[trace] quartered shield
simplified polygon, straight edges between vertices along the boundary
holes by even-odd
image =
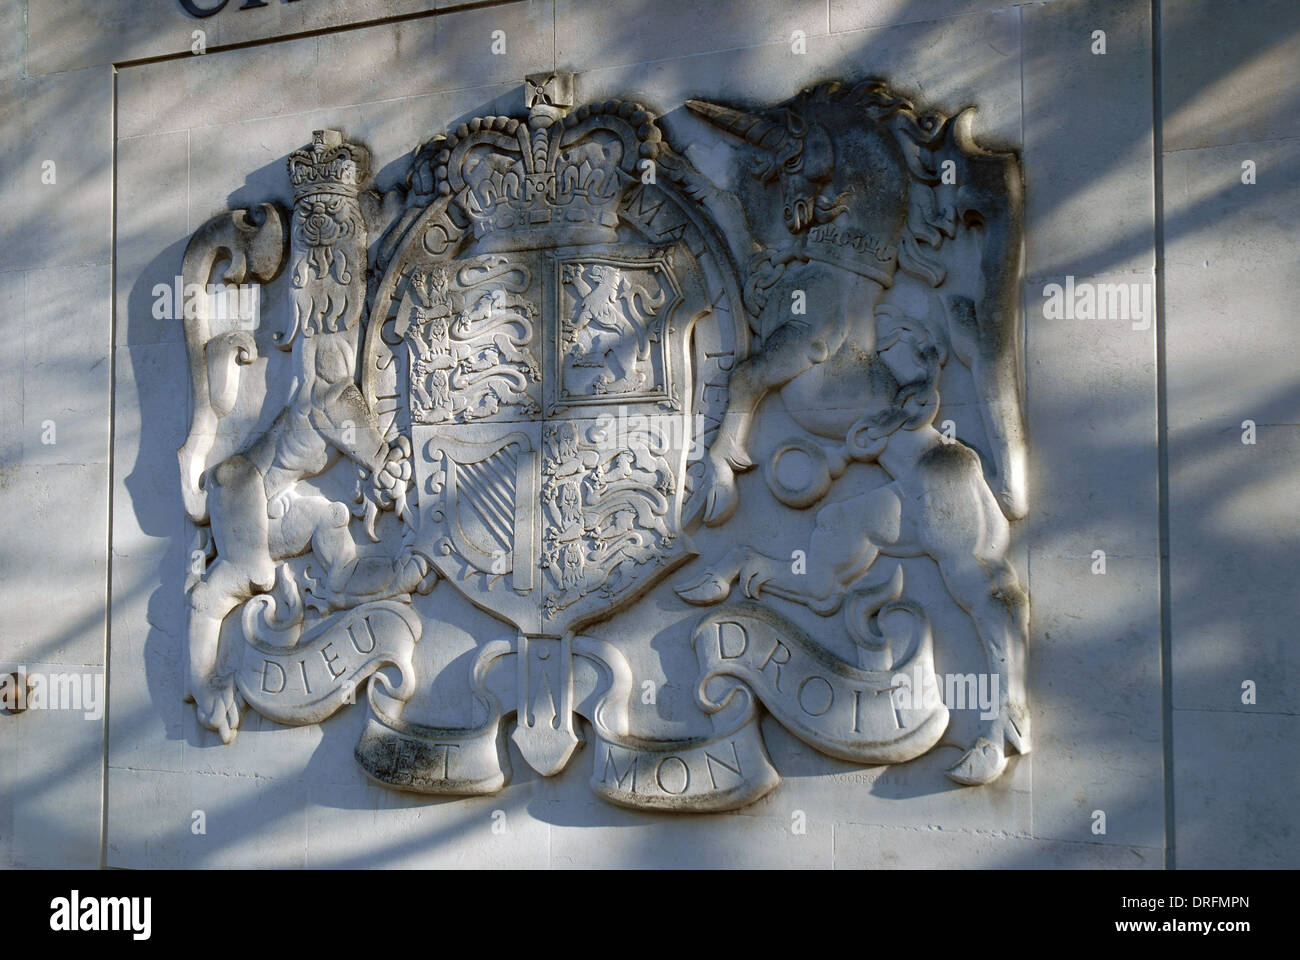
[[[622,247],[597,254],[577,248],[485,254],[411,270],[397,314],[402,350],[420,520],[418,545],[443,575],[477,605],[509,621],[525,634],[560,636],[634,598],[689,555],[681,532],[683,476],[692,441],[690,412],[681,401],[685,367],[682,317],[693,308],[673,267],[672,248]]]

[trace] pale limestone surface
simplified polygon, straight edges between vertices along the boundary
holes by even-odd
[[[1290,627],[1294,592],[1294,369],[1296,93],[1287,72],[1299,31],[1288,3],[1228,22],[1195,0],[1163,4],[1164,189],[1174,726],[1163,730],[1155,334],[1120,320],[1045,320],[1045,284],[1154,282],[1151,31],[1147,5],[1070,0],[1041,3],[845,0],[751,3],[720,18],[701,4],[636,4],[527,2],[375,25],[370,21],[451,4],[373,2],[280,5],[203,20],[213,54],[131,66],[130,60],[186,52],[195,23],[172,1],[48,5],[7,0],[0,118],[22,134],[0,146],[7,209],[0,273],[12,350],[0,389],[5,540],[0,664],[50,671],[103,667],[108,631],[111,704],[106,758],[102,722],[56,711],[0,717],[0,860],[13,865],[97,865],[105,812],[108,866],[965,866],[1160,867],[1170,827],[1178,866],[1296,866],[1296,699]],[[943,779],[961,738],[901,767],[861,767],[819,755],[767,717],[761,728],[782,786],[738,812],[672,819],[603,805],[588,789],[590,746],[557,778],[540,778],[510,745],[513,780],[496,796],[435,801],[374,786],[352,760],[366,706],[348,707],[318,726],[285,727],[250,712],[232,745],[198,724],[185,694],[185,578],[192,534],[180,505],[175,455],[188,429],[186,360],[181,324],[151,317],[152,285],[172,281],[190,233],[221,210],[292,198],[283,161],[318,129],[339,129],[371,149],[379,187],[393,186],[412,147],[476,115],[521,113],[523,76],[552,68],[575,71],[578,103],[615,97],[644,101],[697,168],[729,189],[741,179],[736,147],[683,107],[689,97],[750,106],[774,103],[823,78],[881,76],[921,103],[949,112],[976,104],[975,140],[1019,152],[1026,185],[1024,312],[1031,506],[1012,553],[1032,598],[1029,691],[1038,742],[993,785],[964,789]],[[694,686],[682,635],[666,629],[631,666],[659,686],[657,707],[633,707],[638,728],[666,738],[706,732],[685,721]],[[439,678],[418,700],[432,723],[463,726],[468,654],[497,621],[466,606],[421,667]],[[979,649],[967,617],[950,602],[931,611],[948,669],[979,670]],[[945,392],[940,419],[979,422],[969,382]],[[354,28],[220,53],[220,45],[343,25]],[[743,501],[777,508],[756,470],[740,478]],[[935,597],[943,590],[929,561],[907,561],[907,573]],[[1162,781],[1167,732],[1174,751],[1173,824]],[[667,582],[641,602],[650,611],[675,603]],[[798,523],[772,534],[782,549],[807,539]],[[759,415],[781,437],[786,414],[769,403]],[[112,494],[112,622],[105,614]],[[1259,184],[1240,185],[1241,159],[1258,162]],[[488,53],[493,29],[507,30],[509,54]],[[1244,418],[1260,424],[1256,446],[1239,443]],[[1094,29],[1108,33],[1106,57],[1088,53]],[[58,184],[42,185],[40,162],[57,160]],[[1243,679],[1259,684],[1257,704],[1240,703]],[[41,423],[54,418],[59,443],[40,443]],[[206,811],[207,835],[191,833],[193,811]],[[793,30],[806,32],[807,54],[791,52]],[[1094,550],[1107,552],[1106,574],[1092,573]],[[108,468],[110,403],[114,412],[111,492]],[[1107,813],[1106,835],[1092,832],[1096,809]],[[114,129],[111,63],[119,63]]]
[[[1170,567],[1173,693],[1174,825],[1179,867],[1293,866],[1300,858],[1300,834],[1290,807],[1300,780],[1297,653],[1292,638],[1297,606],[1294,573],[1300,532],[1292,490],[1300,457],[1300,405],[1294,372],[1300,337],[1296,324],[1298,256],[1294,218],[1300,213],[1300,103],[1294,67],[1300,42],[1300,12],[1294,4],[1252,3],[1251,17],[1227,16],[1212,2],[1170,4],[1164,18],[1164,214],[1166,222]],[[1255,184],[1243,183],[1243,162],[1254,161]],[[1254,445],[1242,444],[1247,419],[1256,424]],[[1245,683],[1255,684],[1253,702],[1245,703]]]
[[[67,72],[38,76],[27,68],[27,3],[5,3],[0,10],[4,38],[0,115],[5,134],[0,153],[0,195],[8,212],[1,228],[0,278],[8,305],[2,322],[7,346],[3,383],[0,495],[3,499],[3,612],[0,616],[0,666],[48,675],[103,674],[108,557],[107,523],[110,444],[112,137],[112,69],[80,63]],[[0,844],[7,864],[39,866],[94,866],[100,862],[105,715],[88,718],[81,712],[49,710],[6,717],[0,748]]]

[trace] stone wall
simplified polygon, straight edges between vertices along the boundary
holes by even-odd
[[[296,1],[194,18],[175,0],[0,4],[3,227],[0,261],[8,350],[0,383],[0,667],[107,676],[107,710],[0,714],[0,863],[18,866],[310,866],[1243,867],[1300,865],[1297,658],[1293,645],[1300,401],[1294,374],[1300,163],[1300,12],[1287,0],[1250,0],[1227,11],[1209,0],[737,0]],[[963,788],[942,777],[959,743],[896,767],[859,765],[817,754],[768,715],[761,729],[781,786],[738,811],[685,815],[610,807],[588,789],[591,744],[557,777],[540,777],[510,744],[512,779],[499,794],[454,799],[391,791],[369,780],[352,757],[367,716],[358,704],[318,724],[285,727],[249,711],[231,744],[200,725],[186,695],[186,597],[195,533],[182,508],[176,454],[190,427],[188,364],[182,323],[154,317],[155,285],[173,283],[192,233],[223,210],[295,202],[284,160],[326,128],[368,147],[377,190],[399,186],[416,146],[479,115],[523,116],[525,76],[572,71],[577,104],[632,99],[656,114],[665,139],[715,182],[734,180],[738,148],[683,105],[692,98],[757,107],[779,103],[820,80],[880,77],[919,106],[952,114],[973,105],[976,143],[1018,153],[1024,180],[1023,350],[1031,512],[1015,525],[1011,556],[1032,601],[1028,685],[1035,748],[989,785]],[[636,671],[654,681],[663,709],[643,711],[655,737],[694,735],[672,712],[694,695],[673,634]],[[1057,316],[1045,303],[1049,286],[1123,285],[1152,298],[1146,317]],[[449,619],[431,656],[464,688],[466,653],[494,628],[488,615],[471,607]],[[937,632],[978,658],[974,632],[953,603],[932,613]],[[445,684],[430,695],[431,724],[466,724]],[[947,395],[942,417],[979,419],[970,388]],[[907,574],[941,593],[937,571],[917,560]],[[760,478],[747,477],[742,497],[766,497]]]

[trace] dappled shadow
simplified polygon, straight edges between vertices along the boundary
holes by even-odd
[[[684,6],[675,42],[647,45],[664,4],[625,2],[600,36],[564,35],[550,62],[578,72],[578,102],[617,96],[642,102],[660,116],[666,138],[716,177],[730,174],[733,145],[681,107],[691,95],[748,106],[780,101],[816,80],[881,76],[925,110],[977,106],[976,139],[1021,153],[1026,191],[1027,401],[1034,484],[1030,519],[1018,526],[1017,566],[1034,602],[1029,694],[1036,725],[1035,751],[991,787],[963,791],[942,778],[958,738],[918,761],[883,773],[824,758],[765,722],[772,757],[785,780],[770,797],[739,813],[683,819],[606,807],[589,793],[590,746],[556,779],[538,778],[509,745],[515,779],[500,796],[451,801],[391,793],[369,783],[348,759],[365,709],[353,706],[316,728],[289,731],[250,716],[239,762],[183,706],[184,577],[194,538],[181,509],[175,451],[184,439],[187,379],[180,333],[152,319],[153,285],[179,272],[184,231],[118,273],[120,345],[117,407],[114,572],[107,862],[111,865],[467,865],[857,866],[977,864],[983,866],[1159,866],[1167,825],[1161,637],[1157,326],[1135,331],[1128,322],[1045,321],[1041,287],[1070,274],[1081,281],[1121,276],[1152,284],[1156,250],[1150,25],[1140,6],[1058,0],[944,19],[911,18],[900,4],[896,25],[826,32],[827,17],[808,26],[807,54],[792,54],[786,22],[719,20],[705,37]],[[1178,404],[1241,376],[1231,358],[1168,368],[1174,704],[1207,710],[1209,692],[1224,686],[1223,710],[1239,710],[1239,679],[1278,671],[1276,690],[1288,689],[1286,637],[1266,628],[1297,614],[1293,591],[1279,598],[1278,577],[1295,569],[1295,524],[1262,539],[1257,501],[1278,498],[1295,463],[1300,387],[1289,381],[1225,400],[1217,415],[1180,420]],[[518,79],[459,86],[447,71],[422,88],[405,65],[448,51],[491,13],[450,16],[397,52],[382,28],[358,31],[310,69],[334,74],[328,101],[309,92],[263,118],[253,102],[242,116],[175,132],[211,150],[207,162],[177,147],[171,175],[186,178],[190,231],[219,208],[291,201],[284,158],[316,128],[334,125],[373,149],[380,191],[400,185],[417,143],[480,115],[522,113]],[[1263,45],[1240,29],[1195,71],[1178,58],[1220,36],[1191,2],[1164,9],[1166,149],[1181,150],[1296,133],[1256,122],[1259,115],[1296,116],[1297,90],[1275,63],[1296,44],[1300,21],[1286,17]],[[1171,192],[1166,178],[1162,235],[1167,256],[1195,261],[1222,214],[1241,230],[1295,207],[1300,155],[1291,143],[1268,169],[1271,186],[1243,191],[1234,171],[1194,195]],[[1286,811],[1273,806],[1280,787],[1226,806],[1254,811],[1282,832],[1276,844],[1234,835],[1243,856],[1294,864],[1296,838]],[[1181,837],[1228,829],[1213,798],[1174,796]],[[675,706],[687,702],[692,677],[680,658],[682,638],[670,630],[654,640]],[[34,774],[7,778],[6,792],[36,792],[95,759],[88,748]],[[1202,315],[1165,312],[1165,336],[1195,340]],[[215,194],[211,163],[228,149],[242,179]],[[397,56],[393,97],[361,65]],[[183,82],[186,66],[150,65],[155,84]],[[492,813],[503,810],[514,852],[503,856]],[[272,351],[256,382],[275,383],[284,360]],[[1108,30],[1106,58],[1087,53],[1091,29]],[[1256,448],[1240,444],[1240,420],[1261,424]],[[1111,822],[1106,837],[1091,833],[1092,811],[1102,808]],[[214,827],[195,836],[188,815],[201,807]],[[1236,109],[1243,82],[1266,108]],[[955,836],[898,839],[932,824]],[[1107,575],[1092,574],[1093,551],[1107,551]],[[807,834],[791,834],[794,810],[807,814]],[[285,301],[284,277],[267,292],[267,303]],[[1272,271],[1288,264],[1270,249],[1261,260]],[[345,80],[353,76],[366,100],[350,100]],[[970,670],[973,646],[951,662]],[[671,723],[666,704],[645,716]],[[1294,699],[1268,710],[1293,715]]]

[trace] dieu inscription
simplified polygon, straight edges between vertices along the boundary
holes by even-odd
[[[227,212],[197,230],[183,257],[186,283],[261,282],[288,277],[286,320],[271,340],[288,358],[287,403],[227,457],[213,454],[221,422],[233,414],[258,345],[250,331],[219,332],[201,307],[185,320],[194,416],[180,459],[183,498],[206,563],[189,584],[189,687],[201,723],[231,741],[248,707],[282,723],[318,723],[367,688],[357,762],[375,782],[429,794],[491,793],[508,782],[504,733],[537,772],[554,776],[587,743],[593,791],[619,805],[687,811],[728,810],[757,800],[778,784],[758,723],[766,713],[818,752],[860,764],[902,764],[933,749],[950,725],[933,654],[946,643],[895,558],[929,557],[978,634],[995,699],[948,775],[960,784],[988,784],[1030,743],[1024,673],[1028,601],[1008,556],[1011,524],[1027,513],[1019,349],[1020,172],[1015,158],[973,145],[968,114],[921,113],[878,81],[821,85],[759,112],[694,99],[685,105],[751,162],[746,201],[706,179],[676,150],[646,108],[617,100],[573,108],[571,76],[529,77],[525,117],[480,117],[415,150],[403,185],[373,191],[367,148],[327,129],[287,160],[295,207]],[[638,736],[632,705],[645,680],[633,675],[626,644],[647,642],[665,616],[677,616],[698,669],[692,708],[711,732],[672,741]],[[502,625],[478,642],[464,701],[483,722],[461,728],[430,727],[403,715],[412,695],[434,679],[418,673],[417,644],[439,644],[438,609],[475,604]],[[816,517],[809,544],[798,560],[764,551],[766,518],[738,478],[755,467],[781,509]],[[945,369],[968,370],[986,438],[979,451],[935,427]],[[660,586],[645,637],[600,630]],[[781,404],[798,431],[774,445],[758,443],[763,405]],[[862,493],[842,488],[867,465],[882,481]]]

